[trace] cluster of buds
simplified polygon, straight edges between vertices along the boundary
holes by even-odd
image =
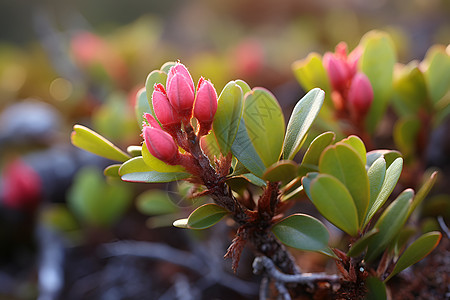
[[[200,78],[196,90],[192,78],[186,67],[178,61],[170,70],[167,77],[166,88],[161,83],[155,84],[152,96],[152,103],[156,119],[151,114],[144,114],[145,121],[143,128],[143,136],[147,147],[149,151],[153,156],[166,163],[172,165],[182,165],[188,169],[192,169],[192,158],[189,153],[193,151],[192,144],[198,144],[199,138],[209,133],[211,129],[214,116],[217,110],[217,94],[215,89],[210,81]],[[196,133],[192,127],[192,118],[196,118],[197,128]],[[185,153],[180,153],[179,146],[183,149]]]
[[[347,47],[346,43],[342,42],[336,46],[335,53],[327,52],[323,58],[323,64],[328,73],[331,84],[333,90],[331,95],[336,111],[338,117],[351,119],[356,124],[361,124],[370,108],[373,98],[373,90],[369,80],[366,75],[358,70],[357,65],[362,52],[360,47],[355,48],[351,53],[347,55]]]

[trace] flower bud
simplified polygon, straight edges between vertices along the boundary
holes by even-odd
[[[144,122],[143,127],[145,126],[149,126],[155,128],[160,128],[160,126],[159,124],[153,116],[154,115],[152,115],[148,113],[144,113],[144,118],[146,119],[147,123]]]
[[[358,70],[358,63],[363,51],[362,47],[361,46],[357,46],[348,56],[347,63],[349,69],[349,73],[350,77],[354,77]]]
[[[171,135],[161,129],[155,128],[148,126],[144,126],[143,131],[143,136],[147,147],[149,151],[152,155],[160,160],[169,164],[173,165],[177,164],[178,159],[179,155],[178,148],[173,139]]]
[[[323,64],[328,73],[329,78],[332,85],[333,89],[340,91],[345,90],[347,83],[349,79],[349,69],[345,61],[335,57],[332,53],[326,53],[323,58]]]
[[[202,77],[201,77],[198,84],[197,92],[195,100],[194,109],[194,117],[200,122],[212,122],[217,109],[218,102],[217,101],[217,94],[215,89],[212,83],[208,80],[206,80]]]
[[[372,101],[374,96],[372,87],[370,82],[367,76],[363,72],[358,72],[354,77],[351,83],[348,94],[348,102],[350,110],[355,118],[359,120],[365,116],[370,108]]]
[[[195,90],[194,83],[190,74],[184,65],[180,63],[176,63],[170,70],[167,79],[167,96],[170,103],[175,110],[178,114],[186,119],[190,118],[194,101],[195,95]]]
[[[170,103],[163,85],[159,83],[154,85],[154,90],[152,96],[152,103],[155,114],[157,118],[161,124],[165,129],[170,128],[176,127],[176,128],[180,127],[181,123],[181,118],[180,116],[171,105]]]

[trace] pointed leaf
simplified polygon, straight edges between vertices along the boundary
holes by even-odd
[[[365,258],[367,261],[371,261],[378,257],[396,237],[407,220],[409,207],[414,196],[414,191],[411,189],[407,189],[400,194],[383,213],[373,228],[378,228],[379,232],[369,243],[367,253]]]
[[[279,160],[281,154],[285,131],[284,117],[280,107],[274,96],[267,90],[263,88],[254,88],[251,92],[247,93],[244,102],[244,109],[243,116],[249,137],[256,151],[266,167],[268,167]]]
[[[302,214],[293,214],[283,219],[272,226],[271,230],[281,242],[291,247],[302,250],[315,251],[322,251],[326,249],[329,241],[329,234],[325,226],[318,220],[308,215]]]
[[[143,193],[138,196],[136,202],[136,206],[139,212],[143,214],[150,215],[161,215],[173,213],[178,212],[179,208],[173,203],[167,192],[160,190],[150,190]]]
[[[420,237],[409,246],[400,257],[397,262],[393,270],[389,276],[385,279],[385,283],[386,282],[395,275],[410,266],[416,263],[421,260],[425,257],[438,245],[442,235],[440,232],[433,231],[425,234]]]
[[[210,203],[212,204],[206,204],[199,207],[189,215],[187,224],[189,228],[194,229],[205,229],[210,227],[214,225],[220,221],[224,217],[230,212],[222,207],[218,205]]]
[[[358,153],[351,147],[343,143],[339,143],[329,147],[322,153],[319,164],[319,169],[321,173],[330,174],[342,182],[350,193],[352,200],[357,208],[359,224],[361,225],[366,214],[369,202],[369,183],[365,167]]]
[[[408,216],[410,216],[414,210],[418,207],[428,194],[434,185],[437,179],[437,171],[436,171],[431,174],[431,175],[426,182],[422,185],[414,198],[413,202],[408,213]]]
[[[371,166],[367,172],[368,177],[369,181],[370,191],[370,198],[368,207],[369,212],[375,202],[380,192],[383,185],[386,173],[386,163],[383,156],[375,161]]]
[[[302,162],[298,170],[298,175],[303,177],[307,173],[313,171],[318,171],[318,168],[320,156],[326,147],[332,144],[335,138],[335,132],[325,132],[316,137],[311,143],[304,155]]]
[[[316,178],[312,180],[309,187],[311,196],[311,200],[322,215],[339,228],[351,235],[354,236],[358,233],[358,217],[356,208],[350,193],[344,185],[336,178],[330,175],[324,174],[319,174]]]
[[[75,125],[73,128],[74,130],[71,135],[71,140],[72,144],[80,148],[95,154],[109,159],[118,161],[123,162],[131,158],[130,156],[111,143],[111,142],[97,133],[86,127],[81,125]]]
[[[185,172],[185,169],[180,165],[169,165],[160,160],[152,155],[149,151],[145,143],[145,141],[142,146],[142,157],[144,161],[144,163],[148,165],[152,170],[164,173],[165,172]]]
[[[257,153],[247,132],[246,125],[243,117],[240,122],[237,134],[231,148],[233,154],[242,165],[248,170],[257,176],[262,177],[263,174],[266,168],[258,153]]]
[[[283,148],[283,158],[286,159],[292,160],[299,150],[310,127],[317,116],[323,104],[325,95],[324,91],[318,88],[315,88],[308,92],[295,106],[288,123]]]
[[[214,117],[213,126],[213,131],[219,145],[221,151],[224,156],[228,154],[235,139],[241,118],[243,109],[243,93],[241,87],[234,81],[230,81],[223,89],[218,99],[218,106],[216,114]]]
[[[380,191],[372,206],[369,209],[367,214],[365,218],[364,227],[368,223],[373,216],[384,203],[392,192],[400,176],[402,170],[403,162],[403,158],[397,158],[389,167],[386,171],[385,177]]]
[[[361,43],[363,49],[364,49],[359,61],[359,67],[368,77],[373,89],[374,96],[371,107],[366,119],[366,125],[370,133],[374,131],[376,126],[383,116],[392,92],[393,76],[393,71],[396,60],[396,56],[394,44],[388,34],[378,31],[372,31],[363,36]]]

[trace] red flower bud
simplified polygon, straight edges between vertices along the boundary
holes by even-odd
[[[178,127],[181,125],[181,118],[180,116],[171,105],[170,103],[163,85],[159,83],[154,85],[154,90],[152,96],[152,102],[154,111],[157,118],[163,127],[163,128]]]
[[[194,117],[200,122],[212,122],[215,114],[217,110],[217,94],[215,89],[212,83],[208,80],[206,80],[202,77],[201,77],[198,84],[194,107]]]
[[[362,54],[362,50],[364,50],[359,46],[358,46],[348,55],[347,64],[349,69],[350,77],[354,77],[358,70],[358,63],[360,58]]]
[[[172,106],[180,116],[189,119],[192,113],[192,109],[194,101],[195,95],[195,90],[194,83],[190,74],[184,65],[180,63],[176,63],[170,70],[167,79],[167,96]]]
[[[344,90],[346,88],[348,80],[350,79],[349,69],[345,61],[341,59],[337,58],[331,53],[326,53],[323,58],[323,64],[328,73],[329,78],[332,85],[333,89],[340,91]]]
[[[348,102],[350,110],[353,116],[357,120],[362,119],[367,113],[370,108],[372,101],[374,96],[372,87],[370,82],[367,76],[363,72],[358,72],[354,77],[351,83],[348,94]]]
[[[144,126],[143,131],[143,136],[147,147],[149,151],[152,155],[160,160],[169,164],[173,165],[177,164],[179,155],[178,148],[175,143],[171,135],[161,129],[155,128],[148,126]]]
[[[151,127],[159,129],[160,127],[161,129],[160,125],[152,115],[148,113],[144,113],[144,118],[146,119],[147,123],[144,122],[143,126],[147,126],[147,125]]]

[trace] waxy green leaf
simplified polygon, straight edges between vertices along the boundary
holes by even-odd
[[[429,49],[425,57],[424,64],[427,67],[424,73],[430,96],[433,103],[436,104],[449,92],[450,88],[450,78],[449,74],[450,70],[450,56],[446,51],[444,46],[439,45],[435,45]]]
[[[80,125],[75,125],[73,128],[74,130],[71,135],[71,141],[73,145],[80,148],[100,156],[113,160],[123,162],[129,160],[130,156],[121,150],[99,134],[88,128],[84,126]]]
[[[374,151],[367,152],[366,159],[367,159],[366,164],[366,168],[369,169],[372,164],[380,157],[384,157],[384,158],[386,162],[386,168],[387,168],[398,158],[402,157],[401,153],[395,150],[372,150]]]
[[[368,223],[373,216],[384,203],[392,192],[400,176],[402,170],[403,162],[403,158],[397,158],[389,167],[386,171],[385,177],[380,191],[379,192],[377,197],[373,203],[373,206],[369,207],[368,212],[365,218],[364,226]]]
[[[389,276],[385,279],[385,283],[386,282],[395,275],[410,266],[421,260],[425,257],[438,245],[442,235],[440,232],[433,231],[425,234],[420,237],[409,246],[403,253],[398,260],[393,270]]]
[[[367,172],[368,180],[369,178],[370,194],[370,198],[368,208],[371,208],[375,202],[380,192],[383,185],[386,173],[386,163],[383,156],[375,161],[371,166]]]
[[[356,236],[358,232],[358,220],[357,209],[350,193],[341,181],[331,175],[325,174],[318,174],[309,184],[305,184],[305,176],[302,182],[307,194],[311,196],[311,200],[321,214],[336,226],[352,236]]]
[[[387,297],[386,288],[385,284],[377,277],[372,277],[372,276],[367,278],[365,284],[367,288],[368,292],[365,298],[365,300],[384,300],[388,299]]]
[[[299,166],[298,173],[299,176],[303,176],[307,173],[313,171],[318,171],[318,168],[320,156],[325,148],[333,143],[335,136],[335,132],[325,132],[316,137],[311,143],[304,155],[301,165]]]
[[[323,104],[325,95],[324,91],[318,88],[315,88],[308,92],[295,106],[288,123],[283,146],[283,158],[285,159],[292,160],[299,150],[310,127],[317,116]]]
[[[352,135],[340,141],[339,143],[343,143],[348,145],[352,147],[359,155],[364,165],[366,164],[366,149],[364,144],[362,140],[358,137],[354,135]]]
[[[411,189],[407,189],[400,194],[389,206],[383,213],[373,228],[378,228],[379,233],[374,236],[369,243],[367,253],[365,259],[367,261],[372,261],[377,258],[396,237],[407,220],[409,208],[414,196],[414,191]]]
[[[222,207],[216,204],[206,204],[199,207],[191,213],[189,217],[187,222],[188,228],[195,229],[205,229],[211,227],[217,223],[229,213],[229,211]]]
[[[369,243],[373,238],[379,231],[376,227],[366,233],[359,239],[354,243],[347,253],[347,256],[351,257],[355,257],[360,255],[367,247]]]
[[[156,118],[153,108],[152,100],[152,96],[155,84],[160,83],[165,86],[167,78],[167,74],[163,71],[159,70],[155,70],[150,72],[146,79],[145,86],[145,93],[137,98],[135,109],[136,111],[136,116],[139,124],[142,126],[143,117],[143,113],[147,112],[151,114]],[[145,94],[146,99],[142,98]]]
[[[363,161],[361,160],[360,155],[349,145],[343,143],[339,143],[328,147],[322,154],[319,163],[319,170],[321,173],[330,174],[339,180],[346,188],[349,192],[357,210],[359,223],[361,226],[366,214],[369,202],[369,182]]]
[[[128,146],[127,149],[128,154],[132,156],[133,157],[141,156],[142,154],[142,147],[140,146],[131,145],[133,146]]]
[[[163,215],[178,212],[179,208],[173,203],[169,195],[166,191],[158,190],[149,190],[139,195],[136,200],[136,206],[139,212],[146,215]]]
[[[286,183],[290,181],[296,177],[297,165],[295,162],[291,161],[284,160],[275,163],[267,169],[262,178],[263,179],[267,181],[271,181],[273,182],[280,181],[284,183]]]
[[[240,121],[242,116],[243,106],[243,93],[241,87],[234,81],[230,81],[223,89],[218,99],[218,106],[213,123],[213,131],[220,149],[223,155],[226,156],[230,151],[238,130]]]
[[[119,170],[121,166],[121,164],[114,164],[105,168],[103,172],[105,176],[114,177],[120,177],[119,172]]]
[[[383,116],[392,93],[393,77],[393,71],[396,60],[396,56],[394,44],[388,34],[380,31],[372,31],[363,36],[361,43],[363,52],[359,60],[359,67],[368,77],[373,89],[374,97],[368,114],[366,120],[366,125],[369,131],[372,133]]]
[[[285,129],[284,117],[281,108],[272,93],[263,88],[254,88],[251,92],[247,93],[244,102],[244,106],[243,117],[249,138],[259,156],[263,162],[266,168],[270,166],[274,163],[279,160],[282,151]]]
[[[293,214],[283,219],[272,226],[271,230],[281,242],[291,247],[302,250],[322,252],[328,248],[329,234],[325,226],[318,220],[308,215],[302,214]]]
[[[413,212],[422,202],[428,194],[434,185],[437,179],[437,170],[430,175],[430,176],[420,188],[415,196],[407,216],[410,216]]]
[[[395,124],[393,132],[393,137],[396,145],[401,152],[404,157],[406,162],[414,156],[417,142],[417,140],[421,125],[421,121],[415,116],[410,117],[401,119]]]

